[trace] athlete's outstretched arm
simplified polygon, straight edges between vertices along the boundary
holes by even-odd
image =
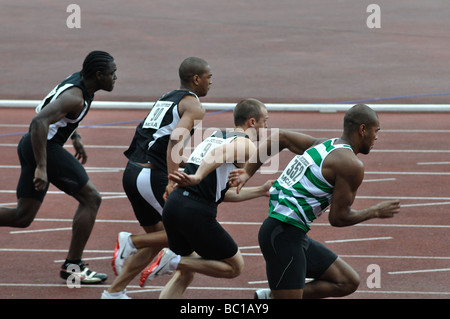
[[[241,137],[237,137],[235,141],[219,146],[208,153],[203,159],[195,174],[189,175],[183,172],[174,171],[169,175],[169,179],[181,186],[185,186],[196,185],[210,173],[220,166],[225,163],[245,163],[256,150],[255,145],[249,139]]]
[[[326,139],[318,139],[311,136],[295,132],[283,130],[279,130],[269,136],[269,138],[261,143],[257,150],[246,164],[244,168],[235,170],[230,173],[229,181],[231,186],[235,187],[238,194],[245,184],[264,163],[271,157],[277,154],[286,148],[296,154],[302,154],[309,148],[325,140]]]

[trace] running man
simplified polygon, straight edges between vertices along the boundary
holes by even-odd
[[[109,53],[101,51],[92,51],[84,60],[82,70],[71,75],[60,84],[54,88],[36,108],[37,114],[31,122],[28,133],[23,136],[18,145],[18,153],[21,166],[21,173],[17,187],[17,194],[18,202],[15,208],[0,207],[0,226],[26,228],[31,224],[40,208],[50,183],[76,199],[80,203],[73,218],[72,237],[66,260],[61,268],[60,277],[67,280],[74,270],[79,277],[81,283],[88,284],[100,283],[107,279],[107,275],[89,270],[82,261],[82,254],[92,231],[101,201],[101,196],[90,180],[83,166],[86,162],[87,157],[80,135],[76,130],[79,124],[88,112],[94,97],[94,93],[99,90],[112,91],[116,80],[116,64],[113,58]],[[70,137],[76,152],[75,157],[62,147]]]
[[[281,299],[339,297],[353,293],[358,287],[360,280],[358,274],[346,263],[329,249],[307,236],[311,223],[324,211],[329,207],[329,221],[332,226],[341,227],[354,225],[373,218],[391,218],[400,211],[399,200],[386,201],[362,210],[355,210],[351,208],[364,176],[364,166],[355,154],[369,154],[377,137],[380,126],[377,113],[364,104],[357,104],[347,111],[344,118],[344,129],[341,138],[325,139],[317,139],[307,135],[286,131],[281,131],[259,146],[271,156],[275,155],[273,148],[280,151],[286,148],[296,155],[270,189],[269,216],[261,226],[258,237],[260,246],[266,262],[266,270],[270,289],[258,290],[254,297],[258,299],[268,298]],[[230,175],[230,183],[240,189],[263,163],[264,159],[256,158],[258,151],[242,170],[233,171]],[[305,283],[305,277],[314,278],[313,282]]]
[[[180,298],[193,279],[195,273],[199,273],[209,276],[223,278],[234,278],[240,274],[244,265],[244,261],[236,243],[233,239],[223,228],[217,220],[217,206],[223,201],[242,201],[265,195],[270,187],[272,181],[268,181],[263,186],[243,188],[239,195],[233,190],[229,190],[228,177],[230,172],[237,167],[242,167],[252,154],[257,150],[252,141],[259,140],[259,135],[267,126],[268,113],[264,104],[254,99],[247,99],[238,103],[234,110],[235,131],[229,132],[223,132],[217,131],[195,148],[188,161],[184,172],[173,171],[168,177],[179,185],[169,196],[163,210],[163,221],[168,238],[169,248],[161,251],[154,262],[142,274],[141,283],[158,275],[169,274],[176,271],[161,293],[160,298]]]
[[[156,241],[155,247],[145,247],[128,259],[126,265],[123,253],[118,251],[120,246],[124,247],[131,234],[127,232],[119,233],[116,248],[112,262],[114,272],[117,276],[112,285],[102,293],[102,299],[127,299],[126,287],[134,277],[140,273],[154,258],[163,247],[167,247],[167,237],[164,230],[161,216],[164,203],[163,195],[171,193],[174,183],[168,180],[168,171],[177,171],[182,161],[182,153],[185,142],[194,131],[195,126],[204,118],[205,110],[200,102],[199,97],[205,97],[210,89],[212,75],[210,66],[205,60],[195,57],[189,57],[184,60],[179,67],[180,87],[162,96],[154,105],[143,121],[138,125],[129,149],[125,152],[128,162],[123,175],[123,186],[137,219],[146,233],[141,235],[145,239],[151,234],[150,238]]]

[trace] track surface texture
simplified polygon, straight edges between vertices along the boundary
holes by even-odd
[[[153,101],[166,92],[178,87],[178,66],[187,56],[200,56],[210,63],[213,74],[213,86],[202,102],[236,102],[252,96],[266,103],[338,103],[362,101],[373,103],[448,103],[449,20],[447,1],[379,0],[381,28],[369,29],[366,23],[371,13],[366,10],[373,1],[284,0],[278,1],[139,0],[98,2],[79,1],[81,28],[68,28],[68,2],[52,0],[0,0],[0,99],[42,99],[54,86],[71,73],[80,70],[83,59],[92,50],[106,50],[114,56],[118,67],[116,87],[112,93],[97,92],[96,101]],[[401,198],[402,211],[395,219],[370,221],[357,226],[337,229],[329,226],[326,214],[315,222],[310,235],[328,246],[357,270],[361,277],[361,287],[348,299],[450,298],[449,263],[449,156],[448,141],[450,113],[382,113],[379,139],[370,155],[362,157],[366,167],[365,179],[354,206],[360,209],[386,198]],[[27,229],[1,228],[0,233],[0,299],[97,299],[114,278],[109,261],[118,231],[141,232],[120,184],[126,161],[122,153],[130,143],[137,122],[145,116],[146,110],[109,110],[91,109],[80,130],[90,158],[86,166],[89,175],[104,197],[84,258],[91,268],[109,274],[109,280],[103,285],[69,289],[58,276],[59,267],[68,247],[72,214],[76,206],[76,202],[52,187],[34,223]],[[257,246],[257,232],[267,213],[267,200],[263,198],[240,204],[222,204],[219,209],[219,218],[241,247],[246,265],[243,275],[230,281],[197,276],[185,298],[252,298],[255,289],[266,287],[264,261]],[[35,113],[33,109],[2,108],[0,112],[0,204],[14,206],[16,184],[20,171],[15,147]],[[316,136],[333,137],[340,135],[343,113],[271,112],[269,127],[292,129]],[[134,281],[128,289],[134,299],[156,298],[168,278],[159,278],[143,290]],[[206,115],[202,127],[232,128],[232,112],[212,113]],[[272,174],[257,174],[252,181],[255,185],[276,176],[290,158],[289,152],[282,152],[273,164],[277,171]],[[378,265],[381,272],[381,287],[370,288],[369,265]]]

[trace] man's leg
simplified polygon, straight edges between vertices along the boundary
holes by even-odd
[[[0,226],[16,227],[21,228],[26,228],[31,224],[35,217],[38,211],[41,206],[42,202],[32,198],[19,198],[16,208],[0,207]]]
[[[168,242],[167,235],[164,229],[162,222],[158,223],[160,226],[156,230],[142,234],[131,235],[131,239],[135,248],[139,249],[149,247],[160,248],[156,251],[159,252],[163,248],[168,247]]]
[[[181,298],[184,292],[192,281],[195,273],[200,273],[204,275],[219,278],[234,278],[240,275],[244,266],[244,262],[241,253],[238,251],[233,257],[222,260],[212,260],[204,259],[195,254],[188,256],[182,256],[178,265],[174,277],[168,282],[161,293],[160,298],[161,299]]]
[[[68,254],[67,259],[72,261],[81,260],[84,248],[89,238],[94,225],[97,213],[101,203],[101,196],[90,180],[88,183],[73,196],[78,200],[79,204],[74,216],[72,228],[72,237]]]
[[[353,293],[358,287],[360,282],[360,278],[356,271],[344,261],[338,257],[334,263],[317,279],[310,282],[305,285],[303,294],[303,298],[315,298],[338,297],[342,297]]]
[[[270,298],[277,299],[310,299],[332,297],[342,297],[353,293],[357,288],[360,282],[359,275],[344,261],[338,257],[336,261],[317,279],[310,282],[305,285],[304,289],[272,290],[270,294]]]
[[[173,276],[163,289],[160,294],[159,299],[181,299],[183,294],[194,278],[195,272],[177,270]]]
[[[234,256],[223,260],[216,260],[204,259],[199,256],[188,256],[182,257],[178,265],[177,270],[181,270],[193,272],[200,273],[207,276],[219,278],[234,278],[240,275],[242,271],[244,266],[244,261],[239,250]]]
[[[145,226],[144,229],[147,233],[147,234],[138,235],[138,237],[144,236],[146,237],[146,242],[147,246],[142,246],[143,248],[136,247],[136,242],[132,242],[138,250],[137,252],[129,257],[124,264],[122,271],[115,279],[111,286],[106,290],[110,293],[113,293],[123,291],[127,286],[154,258],[161,249],[168,246],[166,235],[165,237],[165,241],[161,241],[161,232],[165,234],[162,222],[160,222],[152,226]],[[155,239],[153,242],[150,241],[151,237]],[[145,236],[146,235],[152,235],[155,234],[155,236]]]

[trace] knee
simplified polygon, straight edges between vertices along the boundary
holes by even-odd
[[[95,208],[95,210],[98,210],[101,204],[102,200],[101,194],[96,190],[92,192],[90,196],[90,201],[92,204],[93,208]]]
[[[85,191],[78,193],[77,199],[79,200],[80,204],[84,205],[90,208],[91,210],[96,211],[98,210],[101,204],[102,200],[101,194],[93,187],[86,191]]]
[[[342,296],[346,296],[351,294],[356,291],[359,286],[360,282],[360,276],[355,272],[351,272],[353,273],[347,274],[347,275],[344,280],[343,280],[338,283],[339,291],[340,291],[339,295]]]
[[[230,270],[226,278],[228,278],[230,279],[238,277],[243,272],[244,266],[244,262],[242,258],[243,257],[239,258],[234,262],[235,263],[230,264]]]
[[[234,268],[232,273],[231,274],[230,279],[238,277],[242,273],[243,269],[243,265],[240,267]]]
[[[33,221],[33,219],[25,216],[26,217],[18,217],[15,221],[13,226],[17,228],[26,228],[30,226]]]
[[[34,219],[39,207],[35,207],[28,205],[20,205],[20,203],[16,209],[12,209],[8,215],[9,225],[9,226],[19,228],[26,228],[30,226]]]

